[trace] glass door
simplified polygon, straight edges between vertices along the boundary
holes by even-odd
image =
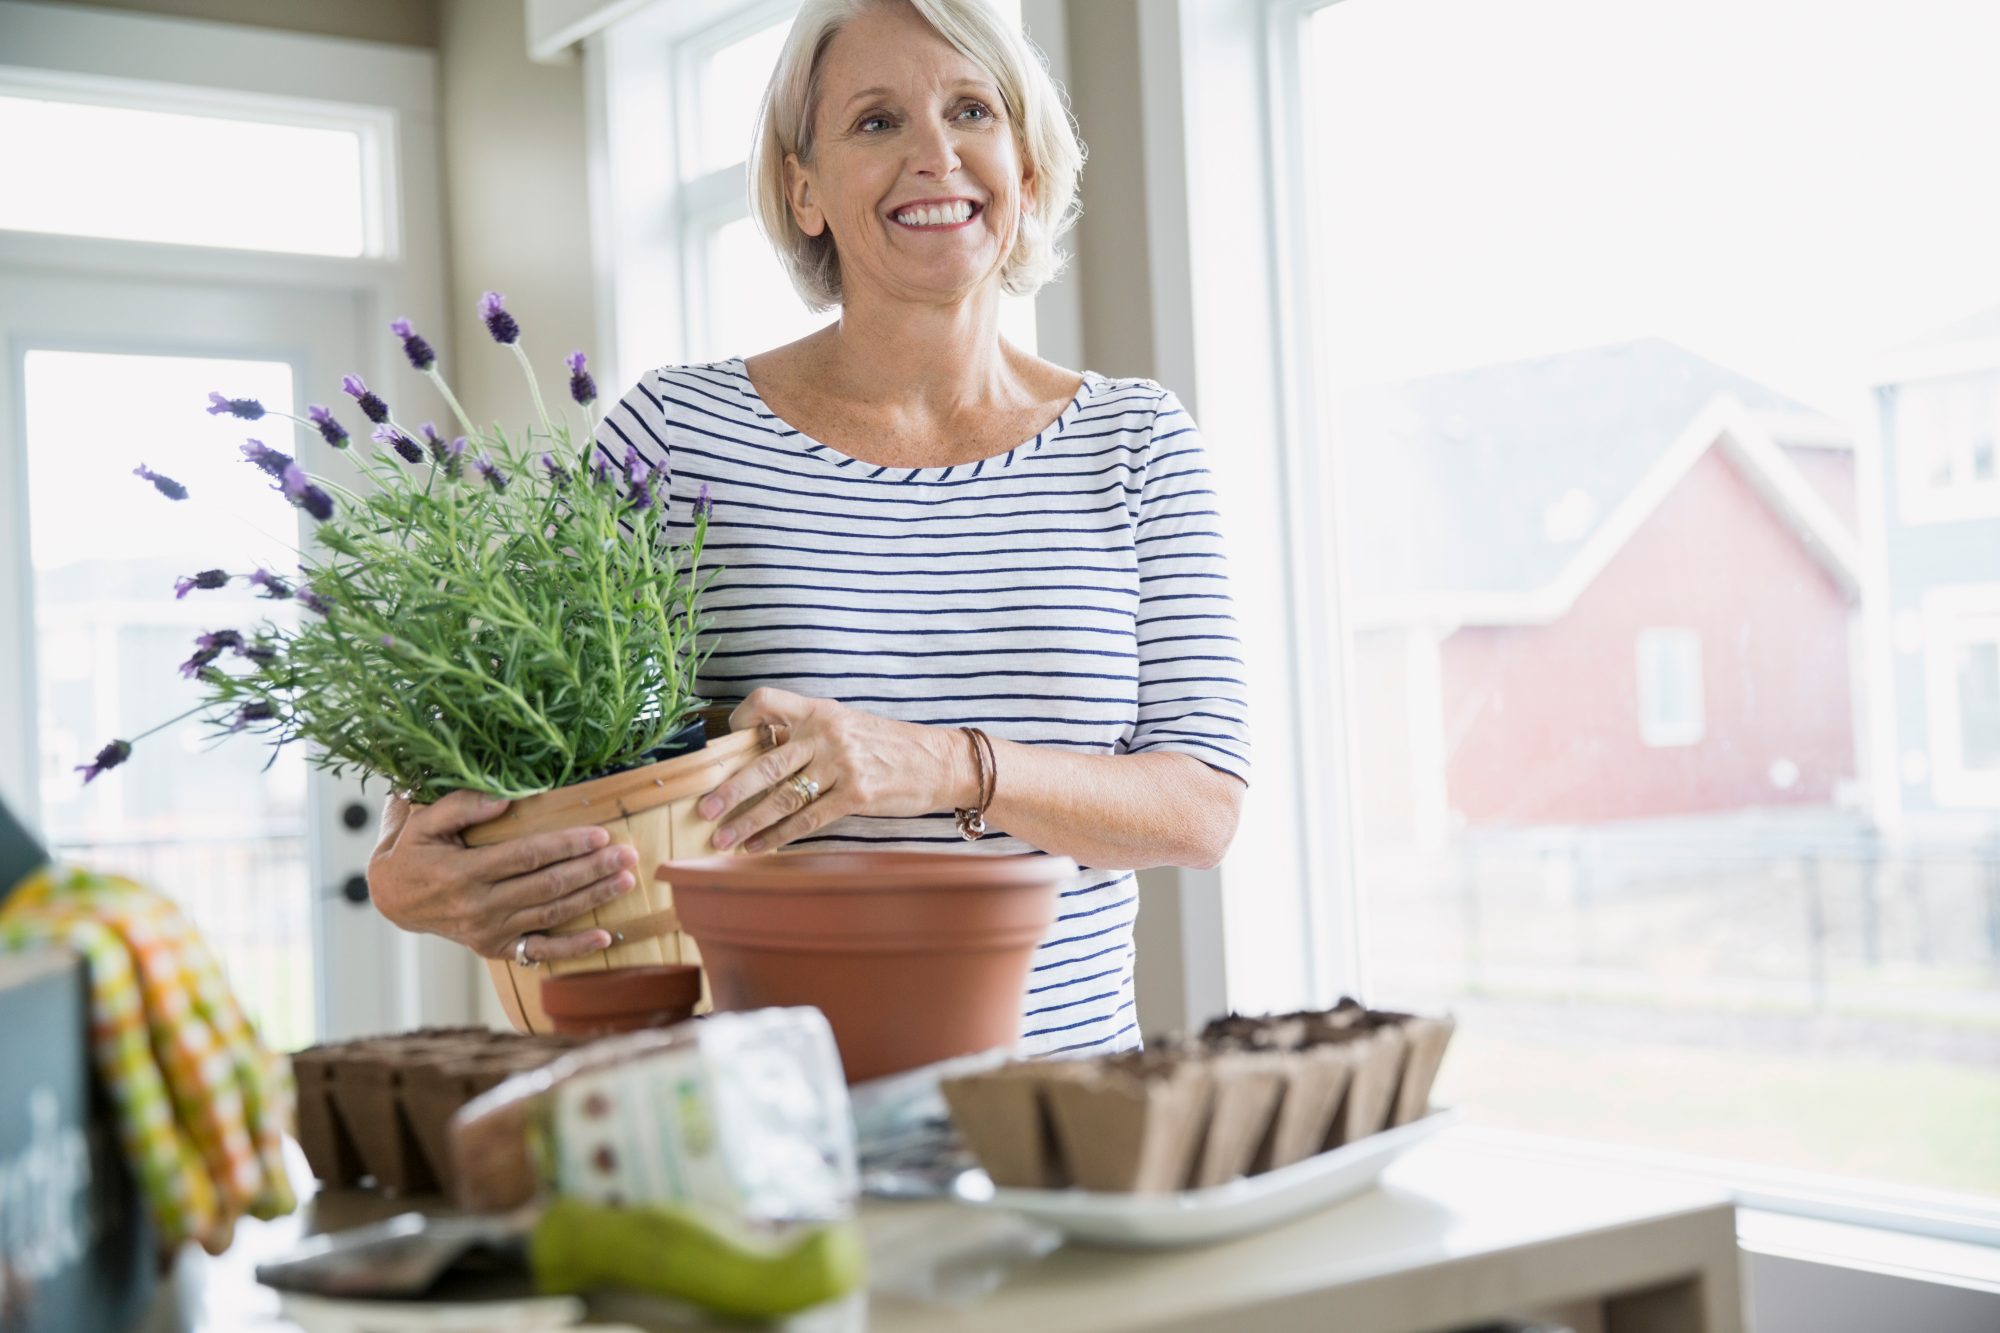
[[[5,637],[20,647],[0,663],[0,707],[22,743],[6,747],[0,791],[62,858],[133,877],[174,897],[200,928],[252,1018],[274,1047],[291,1050],[321,1038],[401,1026],[399,983],[412,950],[366,903],[364,872],[380,797],[310,769],[300,745],[277,750],[253,735],[218,738],[193,718],[137,741],[131,759],[85,785],[82,770],[106,741],[131,738],[193,706],[200,697],[181,669],[202,634],[295,616],[291,602],[263,597],[247,577],[257,570],[296,581],[298,517],[240,452],[249,437],[298,456],[313,471],[345,466],[283,418],[244,421],[203,411],[212,389],[300,415],[357,362],[360,303],[353,294],[0,271],[0,411],[12,426],[6,559],[16,573],[0,603]],[[133,472],[142,466],[183,483],[189,497],[174,502]],[[224,587],[177,589],[182,580],[217,567],[235,576]]]

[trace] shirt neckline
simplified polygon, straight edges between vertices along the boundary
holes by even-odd
[[[967,479],[996,472],[1000,474],[1036,455],[1067,430],[1104,377],[1088,369],[1082,371],[1079,388],[1057,418],[1038,433],[1001,453],[944,467],[902,468],[858,459],[809,436],[776,414],[761,396],[748,375],[745,358],[734,355],[720,365],[738,380],[743,393],[754,403],[759,414],[782,433],[790,436],[806,451],[859,480],[906,481],[935,481]]]

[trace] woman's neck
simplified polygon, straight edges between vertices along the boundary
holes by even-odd
[[[840,320],[813,338],[812,374],[820,390],[879,415],[920,426],[947,423],[965,413],[988,413],[1029,404],[1036,397],[1016,353],[998,335],[997,293],[989,292],[955,305],[925,306],[855,300],[842,308]]]

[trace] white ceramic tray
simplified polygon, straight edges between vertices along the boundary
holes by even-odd
[[[960,1178],[955,1193],[962,1202],[1019,1213],[1062,1230],[1070,1239],[1126,1248],[1171,1248],[1217,1242],[1269,1227],[1330,1205],[1371,1188],[1392,1160],[1456,1119],[1455,1108],[1435,1109],[1425,1117],[1277,1170],[1206,1189],[1149,1195],[1078,1190],[996,1189],[983,1171],[970,1171]]]

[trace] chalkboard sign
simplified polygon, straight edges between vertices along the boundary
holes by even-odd
[[[117,1146],[106,1103],[92,1075],[87,1040],[86,976],[81,959],[65,951],[0,956],[0,1123],[0,1329],[22,1333],[116,1332],[137,1327],[152,1297],[151,1233]]]

